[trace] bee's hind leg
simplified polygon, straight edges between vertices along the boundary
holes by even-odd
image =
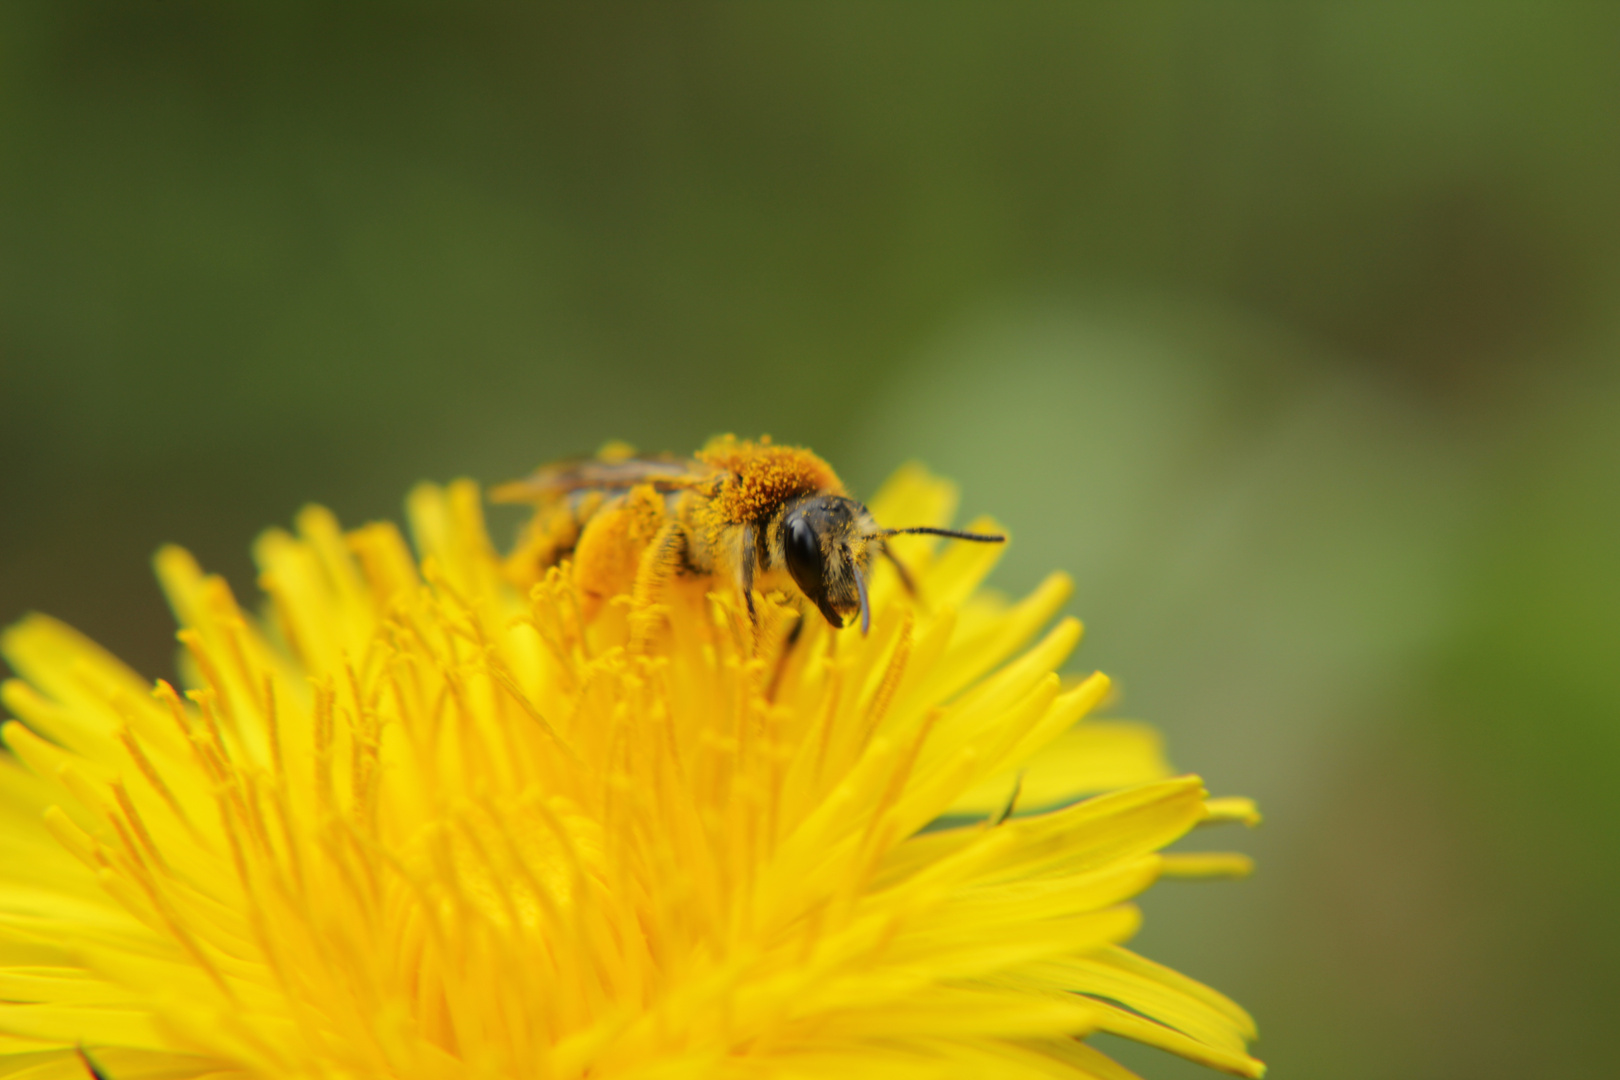
[[[653,610],[663,598],[667,582],[689,566],[689,536],[681,522],[671,521],[661,526],[641,556],[632,590],[631,627],[631,651],[643,651],[652,634],[658,617]]]

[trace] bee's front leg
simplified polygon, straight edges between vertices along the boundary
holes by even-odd
[[[888,561],[895,570],[902,587],[909,596],[921,604],[921,597],[915,581],[904,563],[894,555],[887,544],[880,541],[879,554]]]
[[[756,553],[756,531],[753,524],[743,526],[738,547],[738,588],[742,595],[751,626],[757,643],[760,627],[758,616],[753,597],[753,585],[757,558]]]

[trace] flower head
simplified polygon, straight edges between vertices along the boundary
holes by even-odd
[[[408,503],[418,556],[389,524],[343,533],[325,510],[303,511],[295,535],[272,531],[256,547],[268,609],[257,618],[178,548],[159,553],[158,571],[182,627],[181,680],[155,689],[68,627],[36,615],[9,629],[0,644],[21,678],[5,685],[7,757],[0,768],[0,1076],[83,1077],[78,1047],[108,1080],[197,1077],[432,1078],[1123,1076],[1125,1072],[1076,1036],[1114,1031],[1241,1075],[1259,1075],[1248,1016],[1221,995],[1123,949],[1139,918],[1128,901],[1163,873],[1240,871],[1239,859],[1159,853],[1195,824],[1253,813],[1243,800],[1209,800],[1196,777],[1167,778],[1151,735],[1136,726],[1079,721],[1108,688],[1102,675],[1068,683],[1052,673],[1079,641],[1079,625],[1064,619],[1033,643],[1068,593],[1060,576],[1013,605],[977,590],[998,549],[897,538],[926,607],[883,573],[873,582],[873,633],[837,632],[767,603],[757,631],[732,599],[692,581],[661,598],[658,630],[628,648],[624,619],[586,619],[569,575],[555,570],[526,594],[510,584],[484,530],[476,487],[419,488]],[[947,485],[910,469],[873,503],[890,519],[945,521],[951,498]]]

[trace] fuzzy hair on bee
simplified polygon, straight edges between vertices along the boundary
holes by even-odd
[[[869,580],[875,559],[888,559],[909,592],[914,590],[905,568],[889,549],[888,537],[905,534],[927,534],[980,543],[1004,543],[1004,535],[928,527],[884,528],[863,504],[848,496],[832,468],[808,449],[724,436],[713,439],[692,458],[639,457],[622,444],[611,444],[595,456],[545,465],[528,477],[495,488],[493,501],[531,504],[536,508],[506,566],[519,583],[531,583],[551,568],[570,560],[587,620],[614,596],[629,595],[633,606],[644,609],[658,602],[667,583],[676,577],[707,576],[731,585],[740,596],[752,622],[759,626],[754,594],[779,592],[804,610],[813,607],[836,629],[856,618],[864,635],[870,628]]]

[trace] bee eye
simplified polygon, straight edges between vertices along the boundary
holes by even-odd
[[[813,601],[819,602],[825,595],[824,565],[818,539],[813,528],[804,518],[795,516],[785,522],[783,543],[786,566],[794,580],[808,597]]]

